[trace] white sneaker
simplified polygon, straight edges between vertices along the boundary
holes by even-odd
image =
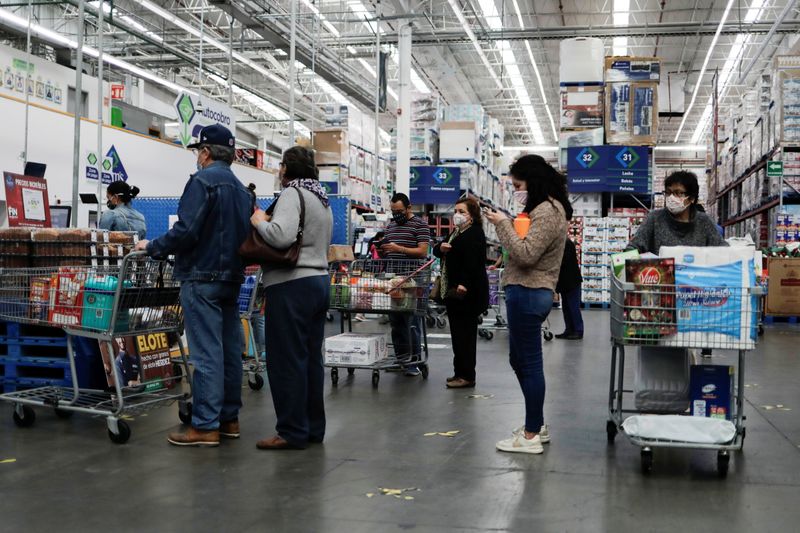
[[[540,429],[539,436],[542,444],[546,444],[551,441],[551,437],[549,433],[549,426],[545,424]],[[512,435],[518,435],[524,433],[524,426],[520,426],[519,428],[515,429],[512,433]]]
[[[502,440],[496,443],[496,448],[501,451],[516,453],[541,454],[545,451],[539,436],[538,435],[532,439],[526,439],[523,434],[517,434],[508,439]]]

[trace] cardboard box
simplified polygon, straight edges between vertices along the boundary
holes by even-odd
[[[561,88],[561,100],[560,123],[561,129],[578,128],[599,128],[603,126],[604,120],[604,101],[602,84],[593,86],[570,86]]]
[[[659,81],[660,77],[661,59],[650,57],[613,56],[605,58],[605,82],[640,81]]]
[[[769,278],[765,312],[769,315],[782,315],[795,316],[800,315],[800,258],[769,258],[768,265]]]
[[[478,156],[478,151],[479,127],[476,122],[468,121],[456,121],[452,122],[444,122],[441,124],[439,152],[439,158],[442,160],[477,160]]]
[[[315,161],[317,165],[331,164],[336,165],[349,165],[349,146],[347,132],[346,130],[326,130],[313,132],[313,148],[315,151]]]
[[[53,324],[75,326],[80,324],[83,311],[83,303],[84,287],[88,273],[86,269],[67,267],[60,267],[52,282],[52,298],[49,319]]]
[[[47,322],[50,308],[51,290],[52,279],[46,275],[41,277],[36,277],[31,280],[30,295],[30,318]]]
[[[328,253],[328,262],[343,262],[354,261],[355,259],[352,248],[348,245],[330,245]]]
[[[715,418],[730,420],[733,405],[734,391],[734,379],[735,371],[733,366],[715,365],[692,365],[690,369],[690,389],[691,411],[692,416]]]
[[[656,144],[658,122],[657,101],[657,82],[640,82],[632,83],[606,83],[606,99],[605,118],[606,140],[608,144],[637,145],[652,145]]]
[[[387,335],[345,333],[325,339],[324,356],[326,365],[342,365],[346,366],[355,365],[371,365],[378,361],[384,359],[388,356]]]

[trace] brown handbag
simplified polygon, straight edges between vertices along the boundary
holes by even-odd
[[[247,238],[239,248],[238,253],[246,265],[260,265],[273,268],[290,268],[296,266],[302,248],[305,216],[305,201],[301,190],[297,187],[301,209],[298,230],[295,242],[286,249],[280,250],[266,243],[256,228],[252,228]],[[255,210],[255,195],[254,193],[253,209]],[[273,205],[277,204],[279,198]]]

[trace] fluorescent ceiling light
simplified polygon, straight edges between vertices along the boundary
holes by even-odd
[[[678,142],[687,118],[694,104],[704,75],[709,61],[714,49],[722,29],[726,21],[735,0],[728,0],[725,10],[718,26],[706,55],[697,81],[688,107],[685,111],[681,122],[673,142]]]
[[[163,43],[163,38],[148,29],[144,26],[127,15],[115,15],[121,20],[137,30],[160,43]],[[111,15],[112,10],[111,3],[107,1],[103,3],[103,10],[104,14]],[[99,10],[100,2],[96,0],[89,2],[89,5]]]
[[[455,0],[448,0],[448,2],[467,35],[471,41],[487,71],[495,82],[498,89],[503,90],[503,85],[482,49],[474,33],[471,29]]]
[[[501,151],[508,152],[517,152],[521,151],[538,152],[557,152],[559,149],[559,147],[555,145],[523,145],[519,146],[504,146]]]
[[[671,145],[667,144],[657,145],[654,148],[655,151],[672,152],[703,152],[707,151],[707,145],[696,144],[687,144],[683,145],[675,144]]]
[[[630,13],[630,0],[613,0],[613,25],[617,27],[625,27],[629,25]],[[613,55],[618,56],[624,56],[628,54],[628,37],[614,37],[612,46],[613,48]]]
[[[325,16],[321,14],[318,8],[312,4],[310,0],[302,0],[303,3],[317,16],[328,31],[336,37],[340,37],[340,32],[327,20]]]
[[[743,51],[745,46],[749,43],[751,36],[748,34],[738,34],[734,43],[731,47],[724,65],[720,73],[717,85],[720,97],[724,94],[727,88],[727,84]],[[698,143],[708,127],[712,112],[713,102],[713,96],[708,98],[707,103],[696,128],[692,136],[691,142],[694,144]],[[765,0],[753,0],[744,18],[745,23],[749,24],[757,21],[762,13]]]
[[[376,22],[368,20],[373,18],[369,12],[360,0],[348,0],[347,4],[350,10],[360,18],[363,18],[362,24],[368,28],[372,33],[376,33],[378,28]],[[381,28],[379,33],[383,34],[384,30]]]
[[[558,140],[558,135],[552,114],[547,103],[547,99],[541,75],[534,57],[529,40],[525,40],[524,42],[528,55],[530,61],[533,67],[539,88],[540,93],[551,127],[552,132],[555,140]],[[513,4],[521,30],[525,28],[519,5],[517,0],[513,0]]]

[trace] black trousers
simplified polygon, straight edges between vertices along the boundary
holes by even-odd
[[[465,311],[463,302],[457,301],[451,302],[447,301],[446,306],[450,325],[453,354],[454,376],[470,381],[475,381],[476,375],[476,364],[478,316],[469,311]]]

